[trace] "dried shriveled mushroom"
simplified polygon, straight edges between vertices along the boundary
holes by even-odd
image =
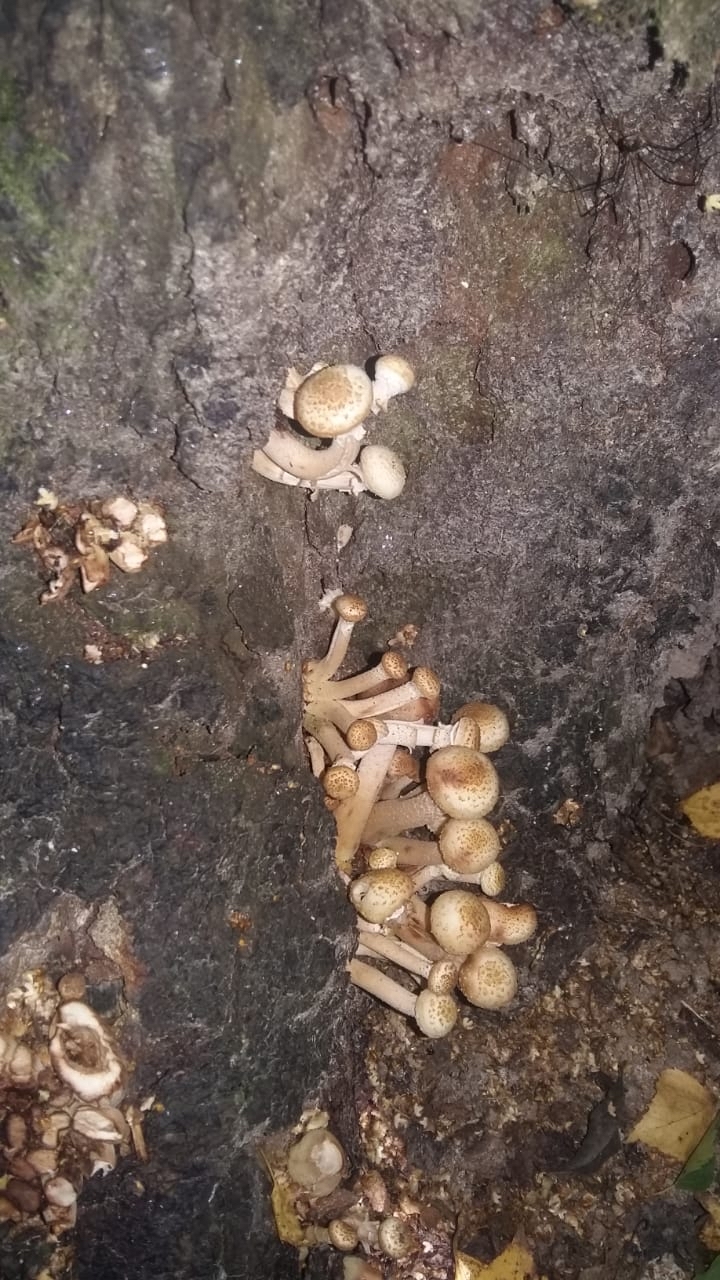
[[[90,1008],[79,1000],[60,1005],[57,1029],[50,1042],[50,1057],[56,1073],[83,1100],[92,1102],[111,1094],[121,1081],[123,1068],[108,1031]]]

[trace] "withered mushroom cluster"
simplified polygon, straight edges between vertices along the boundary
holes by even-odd
[[[31,971],[9,996],[0,1024],[0,1220],[25,1226],[43,1224],[56,1237],[75,1225],[77,1200],[84,1182],[97,1173],[106,1174],[114,1168],[118,1157],[134,1149],[141,1159],[146,1159],[140,1111],[135,1105],[123,1105],[127,1071],[109,1029],[85,1001],[85,985],[81,973],[67,974],[55,988],[41,971]]]
[[[317,492],[330,489],[355,494],[368,491],[383,499],[393,499],[403,491],[406,475],[401,459],[391,449],[375,444],[361,446],[366,434],[364,423],[370,415],[386,409],[390,399],[409,390],[414,384],[415,376],[411,366],[400,355],[383,355],[375,361],[372,379],[362,367],[350,364],[327,365],[315,364],[306,376],[291,367],[278,401],[279,410],[290,421],[285,429],[273,428],[265,445],[253,455],[252,468],[267,479]],[[316,448],[307,440],[308,435],[321,443]],[[297,427],[307,434],[304,441]]]
[[[323,1243],[345,1254],[343,1272],[344,1280],[383,1280],[384,1264],[422,1257],[427,1264],[437,1255],[446,1261],[441,1273],[446,1275],[452,1225],[417,1201],[400,1178],[392,1196],[379,1170],[373,1169],[352,1177],[347,1157],[338,1139],[328,1130],[328,1113],[314,1110],[306,1113],[290,1133],[275,1134],[263,1144],[262,1152],[274,1182],[273,1206],[280,1236],[303,1251]],[[436,1273],[423,1267],[422,1276]]]
[[[28,545],[35,551],[48,578],[48,586],[40,597],[41,604],[60,600],[68,594],[78,577],[84,592],[90,592],[109,581],[112,565],[129,574],[140,572],[147,559],[151,547],[167,542],[167,526],[160,507],[148,502],[135,502],[124,496],[78,503],[64,503],[51,491],[41,488],[36,505],[37,510],[13,539],[14,543]]]
[[[518,987],[515,966],[502,947],[526,941],[535,931],[538,921],[533,906],[495,901],[505,884],[499,836],[487,817],[499,799],[499,777],[488,755],[502,747],[510,735],[507,718],[500,708],[485,702],[470,702],[456,711],[451,724],[436,723],[441,685],[435,673],[421,666],[410,672],[402,655],[389,650],[372,669],[346,679],[335,678],[347,653],[354,626],[367,616],[366,603],[356,595],[340,594],[332,601],[337,619],[326,657],[304,663],[304,731],[314,773],[321,781],[337,826],[336,862],[359,918],[358,947],[348,967],[351,982],[413,1019],[424,1034],[436,1038],[450,1033],[458,1016],[456,987],[471,1005],[494,1010],[512,1001]],[[424,984],[418,991],[406,988],[367,960],[386,960]],[[428,902],[421,896],[444,879],[473,886],[446,890]],[[416,839],[411,833],[426,827],[433,839]],[[429,753],[423,761],[412,754],[418,750]]]

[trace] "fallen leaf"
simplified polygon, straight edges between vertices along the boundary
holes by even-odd
[[[513,1242],[489,1264],[482,1263],[468,1255],[461,1253],[455,1254],[455,1270],[453,1280],[532,1280],[537,1274],[534,1261],[531,1254],[519,1243]]]
[[[705,1192],[713,1185],[717,1170],[716,1147],[720,1117],[717,1114],[700,1141],[691,1153],[675,1183],[679,1189],[695,1192]]]
[[[700,835],[716,840],[720,839],[720,781],[697,791],[682,801],[681,807],[683,812],[694,828]]]
[[[718,1256],[711,1264],[707,1270],[701,1273],[696,1273],[694,1280],[720,1280],[720,1256]]]
[[[686,1161],[712,1122],[716,1109],[715,1100],[706,1088],[688,1073],[677,1069],[665,1069],[658,1079],[654,1096],[646,1112],[630,1134],[628,1140],[632,1142],[641,1142],[679,1161]]]

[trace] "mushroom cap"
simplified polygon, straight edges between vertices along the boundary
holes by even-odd
[[[341,1219],[334,1219],[328,1225],[328,1233],[330,1242],[337,1250],[350,1252],[357,1246],[359,1237],[355,1228],[351,1223]]]
[[[461,874],[477,874],[495,862],[501,850],[500,840],[494,827],[486,819],[466,820],[449,818],[441,827],[438,837],[438,844],[443,861],[452,870]]]
[[[506,875],[502,864],[498,861],[494,861],[484,868],[480,874],[480,887],[484,895],[491,897],[495,897],[503,891],[506,881]]]
[[[294,417],[309,434],[322,438],[332,438],[346,433],[364,421],[371,411],[373,400],[372,382],[363,369],[354,364],[329,365],[306,377],[296,391],[294,399]]]
[[[439,895],[430,907],[430,931],[440,946],[452,956],[467,956],[487,941],[490,935],[490,918],[481,897],[464,890],[449,890]]]
[[[491,925],[491,940],[502,945],[515,945],[527,941],[536,931],[538,922],[537,913],[532,904],[512,904],[498,903],[491,901],[486,906]]]
[[[371,719],[357,719],[349,726],[345,736],[349,747],[354,751],[365,751],[374,746],[378,739],[377,729]]]
[[[412,681],[421,696],[429,700],[433,701],[439,698],[441,690],[441,683],[436,673],[429,668],[425,667],[416,667],[412,674]]]
[[[485,752],[493,752],[498,750],[509,740],[510,730],[508,718],[504,711],[496,705],[481,701],[475,701],[465,704],[456,711],[453,717],[453,723],[462,718],[473,718],[481,731],[480,751]]]
[[[345,799],[357,793],[359,786],[359,781],[356,770],[350,764],[334,764],[327,769],[323,775],[322,784],[326,795],[334,799]]]
[[[429,757],[426,767],[426,785],[432,799],[451,818],[476,820],[485,816],[496,804],[499,794],[499,780],[493,765],[485,755],[466,747],[452,746],[439,749]]]
[[[410,781],[419,781],[419,767],[418,762],[407,748],[398,747],[387,769],[387,778],[400,778],[405,777]]]
[[[388,1256],[393,1259],[400,1259],[407,1256],[416,1247],[417,1243],[414,1233],[408,1225],[400,1219],[392,1217],[387,1217],[380,1224],[378,1230],[378,1246]]]
[[[381,847],[372,849],[367,856],[367,865],[369,870],[381,870],[397,867],[398,855],[396,851],[388,848]]]
[[[310,1129],[288,1150],[287,1171],[292,1180],[315,1196],[323,1196],[328,1195],[337,1188],[342,1179],[345,1166],[345,1153],[337,1139],[325,1128]]]
[[[400,458],[394,451],[383,445],[368,445],[361,452],[358,463],[362,478],[368,490],[382,499],[389,500],[397,498],[405,487],[407,476],[405,468]]]
[[[406,660],[403,655],[396,651],[391,650],[384,653],[381,658],[380,664],[387,679],[403,682],[407,677],[408,673],[408,665]]]
[[[349,894],[351,902],[361,917],[371,923],[382,924],[411,898],[414,892],[414,883],[412,877],[394,867],[367,871],[351,883]]]
[[[333,600],[333,607],[335,611],[342,620],[353,623],[363,622],[367,615],[367,605],[363,598],[355,594],[349,593],[342,593]]]
[[[463,746],[468,747],[474,750],[479,750],[481,746],[481,731],[479,726],[475,720],[470,717],[461,717],[454,722],[455,728],[453,740],[453,745]]]
[[[458,979],[458,986],[468,1001],[478,1007],[486,1009],[497,1009],[509,1003],[514,997],[517,991],[517,975],[514,965],[507,955],[497,946],[490,945],[480,947],[465,959],[459,970]]]
[[[430,992],[441,995],[450,995],[457,984],[457,975],[458,969],[455,961],[448,959],[436,961],[431,968],[427,980],[427,987]]]
[[[376,361],[374,368],[374,383],[381,385],[385,396],[389,398],[394,395],[402,394],[411,389],[415,382],[415,373],[411,365],[401,355],[393,353],[380,356]]]

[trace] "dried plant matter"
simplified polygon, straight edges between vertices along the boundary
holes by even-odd
[[[43,1227],[57,1238],[76,1224],[78,1197],[87,1178],[111,1172],[119,1158],[134,1150],[140,1159],[147,1158],[138,1107],[123,1105],[129,1072],[110,1028],[85,1002],[85,984],[80,973],[65,975],[55,987],[40,968],[27,973],[18,987],[6,994],[0,1016],[0,1175],[4,1179],[0,1217],[24,1226]]]
[[[152,548],[167,541],[167,526],[161,509],[150,502],[136,502],[122,495],[103,500],[89,500],[72,503],[64,503],[51,491],[40,488],[34,513],[12,540],[16,543],[33,547],[47,580],[47,587],[40,597],[42,604],[63,599],[79,578],[84,593],[88,593],[108,582],[113,565],[128,574],[140,572]]]

